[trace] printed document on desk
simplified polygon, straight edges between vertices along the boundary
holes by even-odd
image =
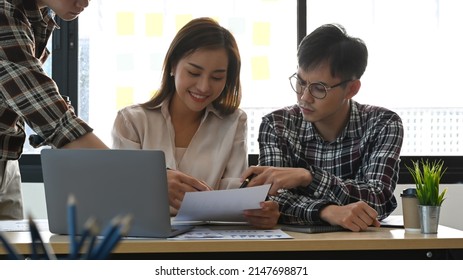
[[[29,221],[28,219],[24,219],[22,220],[6,220],[0,221],[0,232],[26,232],[30,231],[29,226]],[[40,232],[41,231],[47,231],[49,230],[48,225],[48,220],[46,219],[34,219],[34,221]]]
[[[270,184],[265,185],[238,189],[232,189],[212,191],[194,192],[190,192],[186,193],[174,222],[199,221],[209,222],[212,221],[237,222],[241,222],[245,221],[243,217],[243,210],[260,208],[260,202],[265,201],[267,195],[270,188]]]
[[[220,229],[205,227],[195,227],[194,229],[188,232],[179,235],[170,239],[183,240],[196,240],[201,239],[205,240],[210,239],[235,240],[258,240],[281,239],[292,239],[293,237],[279,229],[265,229],[245,228],[235,229],[231,228],[227,229]]]

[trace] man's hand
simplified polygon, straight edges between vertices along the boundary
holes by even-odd
[[[366,230],[370,226],[378,227],[381,225],[377,219],[378,214],[376,210],[375,210],[366,203],[362,201],[359,201],[354,203],[342,206],[334,205],[329,205],[322,209],[320,213],[320,218],[325,221],[333,225],[339,225],[345,228],[356,232]]]
[[[283,189],[289,189],[309,185],[312,181],[312,177],[311,172],[303,168],[274,167],[265,166],[250,166],[241,176],[243,180],[252,174],[255,174],[254,178],[248,183],[248,187],[266,184],[271,184],[271,187],[268,194],[273,196],[278,195],[278,190]]]

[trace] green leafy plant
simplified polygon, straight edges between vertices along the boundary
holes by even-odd
[[[422,160],[420,161],[412,161],[413,167],[406,166],[410,173],[416,185],[417,197],[420,205],[441,206],[445,199],[445,195],[447,191],[447,187],[439,194],[439,189],[440,181],[447,168],[443,169],[444,162],[441,160],[432,162]]]

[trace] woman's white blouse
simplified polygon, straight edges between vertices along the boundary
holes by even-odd
[[[115,119],[112,132],[113,148],[118,149],[148,149],[163,150],[166,158],[166,166],[171,169],[176,169],[205,182],[215,189],[224,189],[237,187],[237,179],[248,166],[247,149],[247,114],[240,109],[229,115],[223,116],[211,105],[207,107],[198,129],[185,151],[181,160],[176,160],[175,134],[168,108],[168,102],[164,102],[161,106],[153,109],[147,109],[137,105],[131,105],[120,110]]]

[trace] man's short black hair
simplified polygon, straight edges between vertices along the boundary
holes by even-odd
[[[336,24],[327,24],[321,26],[303,38],[299,46],[297,54],[299,68],[301,68],[305,71],[313,69],[323,63],[328,62],[331,70],[331,76],[343,79],[359,79],[363,74],[367,66],[368,54],[367,48],[363,40],[349,36],[342,25]]]

